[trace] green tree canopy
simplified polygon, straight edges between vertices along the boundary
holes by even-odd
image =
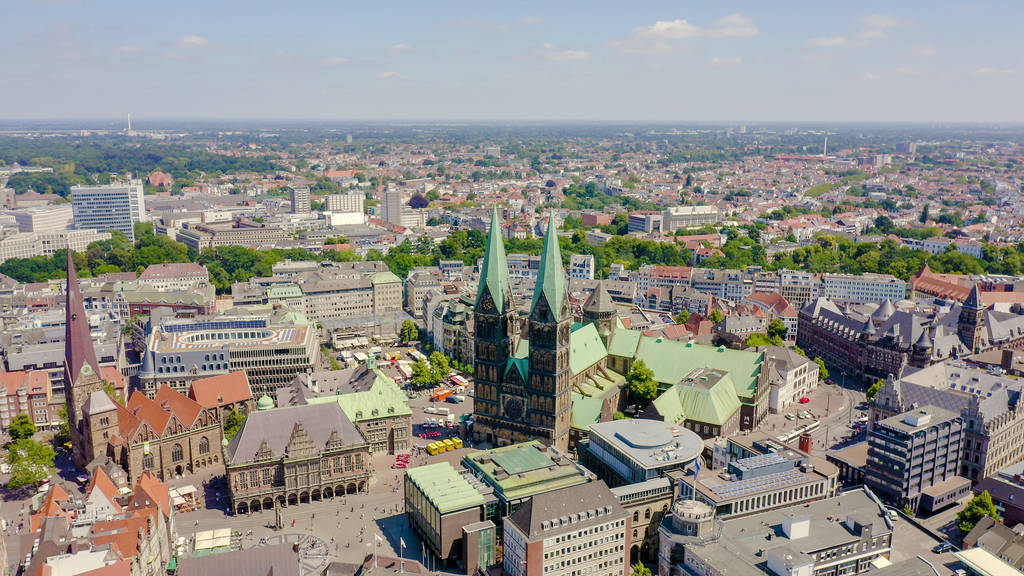
[[[722,311],[716,308],[716,309],[712,310],[708,317],[709,320],[714,324],[718,324],[724,320],[724,315]]]
[[[406,343],[418,340],[419,335],[417,326],[413,320],[407,318],[402,322],[399,335],[402,342]]]
[[[450,371],[450,363],[447,357],[439,351],[433,351],[429,357],[429,362],[433,371],[434,371],[438,382],[447,377]]]
[[[687,323],[690,317],[690,313],[688,309],[683,309],[679,314],[675,316],[674,320],[676,324],[683,324]]]
[[[35,425],[29,415],[24,413],[20,413],[15,416],[10,423],[8,432],[14,440],[18,440],[30,438],[35,434],[36,430]]]
[[[422,360],[417,360],[412,366],[412,372],[411,383],[418,388],[427,388],[435,386],[440,383],[440,379],[432,367]]]
[[[641,360],[637,360],[632,365],[626,376],[627,387],[629,391],[631,399],[642,407],[646,407],[657,395],[657,384],[655,380],[653,371]]]
[[[8,455],[8,461],[11,465],[11,478],[8,484],[9,488],[13,489],[40,484],[52,475],[54,468],[55,451],[50,445],[40,443],[30,439],[20,439],[10,445]]]
[[[884,379],[879,379],[868,387],[866,391],[866,399],[870,402],[877,395],[880,390],[884,385]]]
[[[997,510],[987,489],[972,499],[957,515],[957,525],[963,534],[968,534],[983,517],[988,516],[997,520],[1000,518]]]
[[[239,430],[244,422],[245,418],[238,411],[233,409],[225,418],[224,429],[224,435],[227,440],[232,440]]]
[[[819,381],[823,381],[829,378],[829,372],[825,364],[824,360],[820,357],[815,357],[814,362],[819,366],[819,376],[818,374]],[[799,353],[803,354],[802,349]]]
[[[774,339],[781,341],[786,338],[788,330],[780,318],[774,318],[769,324],[767,330],[767,334]]]

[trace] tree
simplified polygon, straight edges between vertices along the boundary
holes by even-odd
[[[402,323],[399,336],[402,341],[406,343],[418,340],[418,329],[413,320],[406,318]]]
[[[436,376],[437,381],[439,382],[449,375],[450,369],[450,364],[448,359],[445,355],[438,351],[435,351],[430,354],[429,359],[430,365]]]
[[[879,379],[868,387],[866,391],[866,398],[869,402],[873,400],[884,384],[884,379]]]
[[[683,309],[679,314],[675,316],[674,320],[676,324],[686,324],[690,318],[690,314],[689,310]]]
[[[921,213],[919,217],[919,223],[926,224],[930,218],[930,214],[929,213],[930,209],[930,205],[926,203],[923,208]]]
[[[987,516],[997,520],[1000,518],[997,510],[987,489],[972,499],[957,515],[957,525],[963,534],[968,534],[983,517]]]
[[[637,360],[631,367],[626,377],[627,387],[629,391],[631,399],[641,405],[646,406],[657,394],[657,384],[655,380],[653,371],[647,367],[645,363],[641,360]]]
[[[914,516],[914,511],[909,504],[905,504],[902,510],[903,514],[909,517]]]
[[[613,414],[613,420],[617,420],[628,419],[630,418],[622,412],[620,411],[615,411]]]
[[[230,441],[235,435],[241,427],[245,419],[238,411],[233,409],[225,418],[224,429],[224,437]]]
[[[756,332],[748,335],[744,343],[745,348],[753,348],[770,345],[775,343],[771,337],[763,333]]]
[[[714,324],[718,324],[724,320],[724,315],[721,310],[717,309],[713,309],[707,318]]]
[[[70,431],[68,414],[66,407],[60,407],[59,412],[60,422],[58,430],[53,439],[54,445],[59,446],[70,441]]]
[[[418,388],[429,388],[437,385],[440,381],[432,367],[422,360],[417,360],[412,366],[412,372],[411,383]]]
[[[824,360],[820,357],[815,357],[814,362],[819,366],[819,376],[818,374],[819,381],[823,381],[829,378],[829,372],[825,364]]]
[[[28,414],[22,413],[16,415],[12,420],[9,426],[9,434],[14,440],[18,440],[30,438],[36,433],[36,427]]]
[[[103,391],[113,400],[117,403],[123,405],[125,404],[124,400],[121,394],[117,390],[112,382],[104,381],[103,387]]]
[[[637,562],[631,566],[632,576],[652,576],[652,571],[640,562]]]
[[[769,324],[767,330],[767,334],[774,339],[783,340],[787,337],[788,330],[781,319],[775,317]]]
[[[13,443],[10,447],[8,455],[8,461],[11,465],[11,478],[8,484],[8,488],[14,489],[26,486],[38,485],[48,479],[53,474],[55,451],[51,446],[28,439],[21,439]]]

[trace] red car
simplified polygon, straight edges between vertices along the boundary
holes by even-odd
[[[811,400],[807,397],[803,397],[799,398],[799,403],[804,404],[811,402],[809,401]]]

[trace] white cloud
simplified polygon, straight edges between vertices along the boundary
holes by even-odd
[[[590,53],[582,50],[566,49],[560,49],[557,45],[550,43],[546,43],[537,48],[536,53],[542,58],[552,61],[576,61],[585,60],[590,58]]]
[[[391,46],[387,51],[391,54],[398,54],[407,52],[413,49],[412,47],[406,44],[402,43],[398,43]]]
[[[709,60],[709,64],[713,66],[720,67],[734,66],[742,63],[742,59],[739,57],[713,57]]]
[[[870,72],[866,72],[862,75],[862,79],[870,81],[879,81],[883,79],[883,76],[875,73]]]
[[[830,37],[823,37],[811,38],[805,42],[806,45],[814,47],[833,47],[842,46],[847,43],[847,39],[842,36],[832,36]]]
[[[142,48],[138,46],[134,45],[123,45],[116,48],[115,51],[120,54],[135,54],[141,52]]]
[[[894,77],[910,77],[921,76],[925,73],[919,68],[915,67],[900,67],[893,70],[890,75]]]
[[[714,22],[713,26],[707,30],[706,35],[713,38],[736,37],[750,37],[757,36],[759,32],[752,18],[738,13],[734,13],[726,16]]]
[[[383,71],[378,74],[378,78],[384,79],[388,79],[398,77],[398,73],[394,71]]]
[[[516,27],[523,26],[537,25],[545,22],[543,18],[531,16],[523,17],[510,21],[498,23],[495,27],[500,30],[508,30]]]
[[[937,48],[935,44],[929,43],[923,44],[916,44],[912,46],[911,51],[913,55],[923,57],[934,57],[937,53]]]
[[[891,14],[873,14],[864,18],[861,22],[862,26],[857,37],[862,42],[877,38],[885,37],[888,30],[898,27],[903,23],[895,16]]]
[[[984,78],[996,78],[1014,76],[1017,70],[1008,68],[983,67],[976,70],[973,74],[974,76]]]
[[[180,38],[178,43],[181,47],[192,48],[199,48],[207,46],[209,42],[205,37],[197,35],[188,35]]]
[[[673,47],[672,43],[701,37],[712,38],[740,38],[757,36],[759,31],[752,18],[738,13],[733,13],[718,19],[709,27],[703,28],[684,19],[668,20],[660,20],[649,26],[636,27],[629,36],[621,40],[613,41],[608,45],[613,49],[624,53],[647,54],[669,52]]]
[[[320,63],[325,66],[336,66],[348,63],[350,60],[347,58],[339,56],[334,56],[320,59]]]

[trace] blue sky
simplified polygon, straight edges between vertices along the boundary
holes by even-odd
[[[1024,2],[800,2],[566,1],[525,2],[388,1],[384,2],[278,1],[25,0],[6,3],[0,26],[0,118],[114,118],[129,112],[136,118],[395,119],[472,119],[699,121],[1024,121],[1019,95],[1024,87],[1024,50],[1018,36]]]

